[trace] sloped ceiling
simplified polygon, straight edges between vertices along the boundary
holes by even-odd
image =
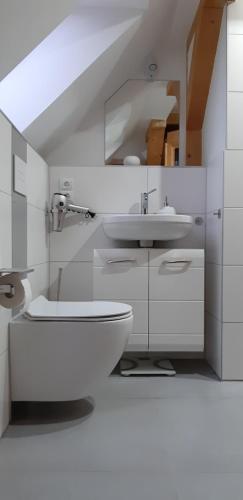
[[[110,47],[140,18],[139,11],[128,9],[108,9],[104,16],[104,9],[97,7],[81,7],[69,16],[47,37],[18,65],[0,82],[0,104],[3,111],[22,133],[28,127],[60,96]]]
[[[82,73],[73,80],[23,132],[25,136],[43,156],[47,157],[81,127],[83,121],[91,109],[104,103],[125,80],[144,75],[144,68],[152,54],[159,54],[163,66],[163,58],[168,61],[168,52],[172,57],[178,53],[183,54],[186,40],[199,0],[79,0],[79,9],[90,7],[104,9],[105,17],[110,8],[126,11],[126,19],[133,19],[116,38]],[[17,16],[12,26],[17,25],[17,19],[20,3],[30,8],[28,19],[33,15],[33,32],[29,38],[29,43],[24,43],[23,31],[26,20],[22,24],[22,35],[19,31],[20,48],[14,52],[13,41],[8,55],[7,40],[12,37],[2,33],[4,56],[0,58],[4,61],[4,67],[0,73],[5,76],[7,70],[11,69],[45,37],[53,30],[61,20],[71,12],[76,2],[60,0],[38,2],[38,9],[34,11],[31,0],[20,2],[12,0],[7,0],[12,7],[12,16]],[[40,18],[38,22],[39,30],[34,28],[37,13]],[[5,14],[6,23],[10,16],[9,12]],[[48,20],[41,22],[45,15]],[[43,13],[43,6],[47,8]]]
[[[0,81],[18,64],[47,36],[68,16],[76,4],[78,0],[1,0],[0,31]]]

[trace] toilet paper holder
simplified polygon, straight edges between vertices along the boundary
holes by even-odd
[[[9,284],[1,284],[1,278],[4,276],[9,275],[10,282],[11,280],[11,275],[14,274],[24,275],[32,272],[35,270],[32,268],[0,268],[0,295],[6,295],[10,297],[14,297],[15,293],[15,288],[11,283]]]

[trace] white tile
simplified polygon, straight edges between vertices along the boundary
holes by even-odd
[[[222,150],[221,150],[208,162],[206,170],[207,174],[206,204],[206,212],[208,213],[213,212],[223,206],[223,199],[224,177],[224,154]]]
[[[63,268],[60,293],[60,300],[69,301],[86,301],[92,300],[93,296],[92,287],[92,264],[88,262],[52,262],[50,265],[50,290],[49,292],[51,300],[57,300],[57,294],[58,274],[59,268]]]
[[[149,212],[152,213],[158,211],[163,205],[166,195],[168,198],[169,204],[174,206],[178,213],[205,213],[206,181],[206,169],[198,167],[170,168],[150,167],[148,170],[148,190],[152,189],[155,187],[159,190],[155,193],[151,194],[149,201]]]
[[[207,214],[206,219],[206,261],[212,263],[220,264],[222,261],[223,237],[223,229],[222,218],[219,218],[211,212],[211,213]]]
[[[243,151],[237,150],[225,150],[224,175],[224,207],[243,207]]]
[[[42,295],[47,296],[49,285],[49,263],[42,263],[44,264],[35,265],[34,268],[34,272],[29,274],[28,277],[29,280],[31,285],[32,295],[33,299],[40,295]]]
[[[26,481],[26,475],[16,472],[14,473],[15,481],[13,482],[8,473],[0,474],[1,486],[1,490],[4,500],[22,499],[29,500],[33,499],[38,500],[48,499],[57,500],[124,500],[124,498],[136,500],[158,500],[178,500],[177,491],[174,483],[168,475],[157,472],[146,473],[142,472],[133,473],[120,471],[114,472],[81,472],[75,471],[71,473],[64,471],[36,473],[30,475]]]
[[[12,215],[12,201],[10,195],[0,192],[0,232],[1,236],[0,241],[0,267],[11,267],[12,263],[12,219],[11,221]]]
[[[10,122],[5,118],[0,111],[0,169],[1,173],[0,190],[5,192],[11,194],[12,180],[12,128]]]
[[[222,361],[222,375],[224,380],[243,380],[243,365],[242,361],[243,345],[243,323],[224,323],[223,328],[223,338]]]
[[[175,481],[179,497],[179,500],[227,500],[232,497],[235,500],[241,500],[243,488],[243,478],[242,474],[205,474],[191,474],[178,476]]]
[[[227,92],[227,114],[228,118],[227,125],[227,149],[243,149],[243,140],[242,136],[243,122],[243,116],[240,110],[243,109],[243,92]]]
[[[49,199],[48,172],[48,165],[42,158],[31,146],[27,145],[27,199],[29,203],[41,209],[45,210]]]
[[[89,207],[97,213],[140,213],[141,207],[141,193],[147,190],[147,168],[143,167],[137,168],[113,167],[50,167],[51,186],[50,193],[52,193],[59,189],[59,178],[67,176],[74,179],[73,200],[77,203]]]
[[[103,215],[98,215],[93,219],[86,219],[78,215],[74,215],[66,219],[63,231],[59,233],[57,232],[52,232],[50,236],[50,261],[88,261],[92,262],[93,258],[93,251],[95,248],[132,247],[137,246],[136,242],[130,242],[114,240],[107,237],[104,232],[102,224]]]
[[[224,229],[223,233],[224,237],[223,242],[224,247],[223,253],[223,257],[224,265],[243,265],[243,209],[239,208],[233,209],[224,209]]]
[[[12,316],[12,311],[7,309],[0,306],[0,355],[8,349],[8,326]]]
[[[241,60],[243,51],[243,35],[238,35],[234,34],[228,36],[228,54],[227,63],[228,67],[227,71],[228,79],[227,86],[228,84],[228,91],[243,91],[243,70],[242,65],[238,63]]]
[[[9,423],[10,413],[10,399],[9,376],[9,364],[8,351],[0,355],[0,437],[4,431]]]
[[[241,0],[237,0],[237,1],[228,6],[227,12],[228,22],[228,34],[243,34],[243,5]]]
[[[242,398],[243,394],[243,384],[233,383],[220,383],[217,378],[208,372],[208,367],[198,361],[191,362],[187,360],[182,362],[187,373],[178,369],[177,376],[173,378],[153,378],[148,377],[124,379],[123,377],[116,376],[112,376],[104,383],[93,393],[95,400],[100,401],[100,400],[107,401],[118,399],[122,400],[149,399],[177,399],[183,398],[185,402],[189,399],[199,399],[203,398],[204,402],[224,398]]]
[[[218,320],[210,314],[206,313],[205,322],[205,349],[206,359],[217,375],[221,378],[222,374],[222,322]]]
[[[206,311],[221,321],[222,305],[222,278],[223,270],[222,266],[212,263],[206,263],[206,286],[205,303]]]
[[[238,267],[236,266],[224,266],[223,273],[223,322],[243,322],[243,266]]]
[[[148,191],[149,191],[155,188],[157,191],[149,195],[148,205],[148,209],[149,213],[155,213],[163,207],[165,201],[164,184],[164,167],[148,167]]]
[[[28,204],[27,209],[27,260],[29,266],[36,264],[47,262],[49,260],[48,243],[49,236],[48,233],[48,224],[49,220],[44,211],[40,209]]]

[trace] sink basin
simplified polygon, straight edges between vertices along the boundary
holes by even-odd
[[[185,237],[191,230],[193,222],[193,218],[187,215],[171,214],[172,215],[164,214],[125,214],[123,215],[105,216],[103,219],[103,226],[105,234],[112,239],[123,240],[145,240],[149,241],[154,240],[175,240]]]

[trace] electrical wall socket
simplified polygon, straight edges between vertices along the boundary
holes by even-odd
[[[73,178],[68,178],[64,177],[59,179],[59,184],[60,192],[64,194],[68,194],[71,196],[72,196],[73,190]]]

